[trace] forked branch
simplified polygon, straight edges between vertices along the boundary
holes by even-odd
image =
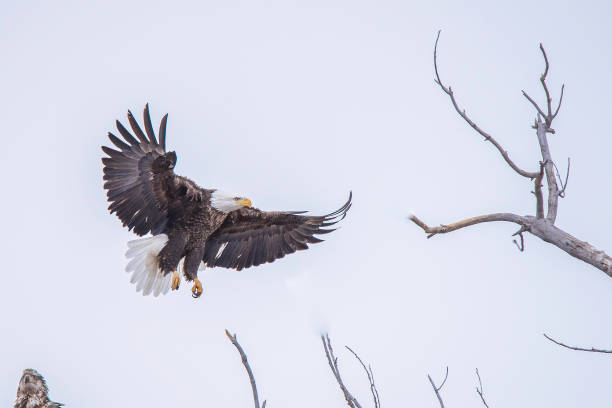
[[[361,406],[357,399],[352,395],[342,380],[338,364],[338,359],[335,355],[328,335],[321,335],[321,338],[328,363],[331,370],[344,396],[347,403],[350,408],[361,408]],[[380,400],[378,391],[375,384],[373,372],[371,366],[367,366],[357,354],[350,348],[347,345],[346,347],[360,363],[366,373],[369,382],[374,404],[374,408],[380,408]]]
[[[362,408],[358,401],[350,392],[343,382],[338,366],[338,360],[334,353],[329,337],[326,333],[326,335],[321,335],[321,338],[328,363],[333,374],[340,388],[343,393],[349,407],[352,408]]]
[[[434,391],[440,405],[440,408],[445,408],[445,406],[442,398],[440,394],[440,392],[445,383],[448,378],[448,368],[447,366],[445,377],[440,386],[436,386],[436,385],[429,374],[427,376],[430,383]]]
[[[372,369],[370,365],[366,366],[359,356],[349,347],[345,346],[354,356],[359,362],[362,366],[367,375],[370,384],[370,388],[373,398],[375,408],[380,408],[380,403],[379,394],[375,384],[374,377]]]

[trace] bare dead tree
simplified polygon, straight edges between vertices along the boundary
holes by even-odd
[[[347,403],[350,408],[362,408],[361,404],[358,401],[350,392],[342,380],[338,365],[338,359],[335,355],[328,335],[326,334],[321,336],[321,338],[328,363],[333,374],[344,396]],[[374,408],[380,408],[380,403],[379,394],[375,384],[373,372],[371,366],[366,366],[358,355],[347,346],[346,347],[360,363],[366,372],[370,384],[370,388],[374,402]]]
[[[543,336],[550,341],[558,345],[572,350],[590,352],[609,354],[612,354],[612,350],[609,350],[596,348],[590,347],[592,348],[585,348],[573,346],[570,346],[556,340],[544,333]]]
[[[535,130],[542,158],[538,171],[527,171],[518,166],[510,157],[508,153],[493,136],[478,126],[457,103],[453,89],[443,83],[440,77],[437,58],[437,51],[440,32],[438,32],[434,49],[435,81],[448,96],[456,112],[479,134],[497,149],[507,164],[520,176],[533,181],[536,203],[535,216],[529,215],[522,216],[511,213],[495,213],[476,216],[449,224],[441,224],[440,226],[430,227],[415,215],[409,216],[410,220],[423,229],[428,238],[477,224],[491,222],[508,222],[516,224],[520,227],[512,236],[519,236],[520,242],[514,241],[521,251],[525,250],[523,233],[528,232],[544,241],[552,244],[574,257],[592,265],[612,277],[612,257],[586,242],[576,238],[555,225],[558,209],[558,200],[565,195],[569,173],[569,158],[567,173],[563,182],[550,152],[547,135],[556,133],[551,124],[559,112],[563,100],[564,84],[561,88],[559,100],[553,111],[552,98],[546,81],[550,65],[544,47],[540,43],[540,48],[545,64],[544,73],[539,77],[546,99],[546,104],[544,109],[523,90],[523,95],[533,106],[537,112],[537,117],[533,126]],[[546,177],[547,191],[547,210],[544,214],[544,194],[542,190],[544,177]]]
[[[248,361],[246,354],[240,344],[238,343],[236,334],[231,335],[227,328],[225,331],[226,335],[238,351],[241,357],[242,362],[248,374],[253,394],[254,404],[255,408],[265,408],[266,406],[266,399],[260,407],[259,402],[259,398],[255,380],[253,373]]]

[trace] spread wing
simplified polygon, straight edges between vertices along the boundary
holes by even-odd
[[[164,231],[168,218],[168,206],[170,201],[186,197],[190,199],[201,199],[201,189],[189,179],[176,175],[172,170],[176,162],[176,154],[172,152],[166,153],[165,143],[167,114],[162,118],[159,129],[159,143],[156,138],[152,125],[147,104],[143,113],[146,136],[129,110],[128,120],[134,136],[117,120],[116,125],[122,139],[109,132],[108,137],[118,150],[103,146],[102,149],[109,157],[102,158],[105,184],[110,212],[115,213],[126,227],[141,236],[151,232],[154,236]]]
[[[207,240],[203,260],[209,267],[218,266],[240,270],[276,260],[296,251],[307,249],[309,244],[321,242],[315,235],[325,234],[335,230],[326,228],[342,220],[351,206],[352,192],[347,202],[338,210],[323,216],[309,216],[299,215],[304,212],[266,212],[252,208],[243,208],[229,214],[224,222]]]

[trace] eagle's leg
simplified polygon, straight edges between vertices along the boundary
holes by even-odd
[[[179,288],[180,284],[180,276],[177,270],[172,271],[171,286],[172,290],[176,290]]]
[[[203,258],[204,252],[204,248],[202,247],[191,250],[188,252],[185,258],[184,265],[184,270],[185,278],[189,281],[193,280],[194,284],[192,288],[192,296],[196,298],[200,297],[203,292],[203,288],[201,283],[197,276],[198,269]]]
[[[177,290],[180,285],[180,276],[177,270],[179,262],[183,255],[188,238],[188,233],[180,231],[176,231],[169,234],[169,239],[158,255],[159,266],[165,275],[172,272],[171,285],[172,290]]]

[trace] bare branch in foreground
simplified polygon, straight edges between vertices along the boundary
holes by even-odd
[[[480,397],[482,402],[486,408],[490,408],[489,407],[484,397],[483,390],[482,382],[479,373],[478,369],[476,367],[476,373],[478,378],[479,386],[476,387],[476,391],[477,393]]]
[[[254,376],[250,366],[248,362],[246,354],[240,344],[238,343],[236,334],[231,335],[227,328],[225,331],[226,335],[232,343],[236,348],[241,356],[242,362],[248,374],[252,389],[255,408],[260,408],[259,401],[258,393]],[[266,408],[266,403],[265,399],[261,407],[262,408]]]
[[[465,112],[465,109],[460,108],[457,103],[452,88],[443,84],[439,74],[437,62],[437,48],[441,30],[438,33],[434,49],[434,66],[436,78],[435,82],[439,85],[444,92],[449,96],[454,107],[458,114],[475,130],[487,141],[491,142],[495,146],[509,166],[519,174],[524,177],[532,179],[538,176],[536,172],[528,172],[518,167],[510,158],[508,154],[496,140],[488,133],[483,130],[474,122],[473,122]]]
[[[374,381],[374,377],[372,369],[370,365],[366,366],[358,355],[349,347],[345,346],[355,357],[363,367],[367,375],[370,385],[370,389],[373,397],[374,403],[375,408],[380,408],[379,394]]]
[[[597,268],[612,278],[612,257],[603,251],[598,249],[586,242],[576,238],[554,225],[557,218],[559,197],[564,197],[569,175],[569,163],[565,182],[562,181],[551,154],[547,136],[556,132],[550,127],[560,108],[564,91],[564,85],[561,89],[561,96],[556,110],[552,112],[552,100],[546,81],[550,66],[544,47],[540,43],[540,47],[545,63],[545,69],[540,79],[546,98],[546,110],[542,109],[535,100],[523,91],[523,94],[534,107],[538,113],[537,119],[534,126],[542,159],[540,166],[540,171],[536,173],[526,172],[517,167],[509,158],[507,154],[494,139],[475,124],[457,104],[451,87],[444,85],[440,77],[437,61],[437,51],[440,33],[438,32],[434,48],[434,65],[436,82],[444,92],[449,96],[455,110],[477,132],[497,147],[506,162],[520,175],[534,180],[534,193],[536,197],[536,217],[528,215],[522,216],[510,213],[497,213],[477,216],[450,224],[430,227],[414,215],[410,215],[409,219],[423,229],[429,239],[435,235],[454,231],[469,226],[482,223],[500,221],[511,222],[521,226],[521,230],[513,235],[518,235],[522,242],[513,241],[520,250],[524,250],[524,241],[523,232],[528,232],[546,242],[551,243],[570,255]],[[544,195],[542,189],[542,183],[545,175],[548,189],[546,217],[544,215]]]
[[[445,377],[442,383],[439,387],[435,385],[435,384],[430,375],[428,373],[428,379],[432,386],[437,397],[441,408],[444,408],[445,406],[440,394],[440,391],[444,385],[448,377],[448,368],[447,366]]]
[[[544,332],[543,336],[550,341],[565,348],[578,351],[593,352],[597,353],[612,354],[612,350],[598,349],[594,348],[590,348],[590,349],[572,346],[567,345],[552,338],[546,334]]]
[[[328,363],[336,380],[342,391],[349,407],[352,408],[362,408],[356,398],[352,396],[348,389],[344,384],[341,377],[337,362],[337,357],[335,357],[329,336],[327,335],[321,335],[321,339],[323,343],[324,348]]]

